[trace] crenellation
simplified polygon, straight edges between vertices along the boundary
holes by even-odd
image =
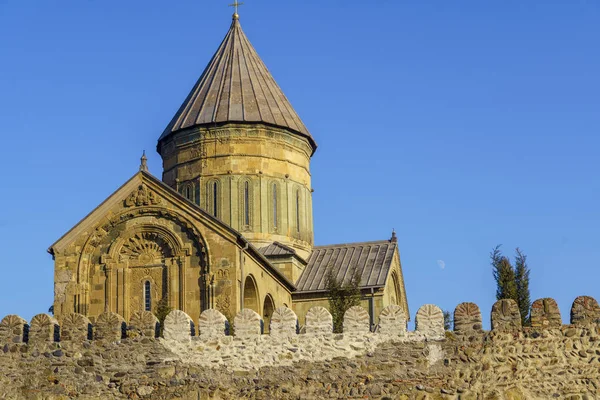
[[[417,311],[415,321],[416,331],[427,337],[441,337],[444,333],[444,319],[442,310],[437,306],[430,304],[424,305]]]
[[[194,332],[194,324],[192,319],[184,312],[180,310],[172,310],[166,317],[164,323],[163,334],[165,339],[180,342],[190,342]]]
[[[239,338],[251,338],[260,336],[262,332],[262,320],[259,314],[254,311],[250,309],[246,308],[241,310],[234,319],[234,326],[235,336]]]
[[[593,298],[589,296],[579,296],[574,301],[571,310],[571,316],[570,320],[572,325],[584,326],[592,324],[598,324],[600,321],[600,308],[597,301]]]
[[[562,325],[562,320],[559,308],[555,300],[551,298],[542,298],[533,302],[530,315],[531,321],[531,327],[543,329],[558,328]]]
[[[0,322],[0,343],[19,343],[27,341],[28,326],[27,321],[20,317],[16,315],[6,315]]]
[[[379,316],[379,322],[378,331],[382,334],[393,336],[404,336],[406,332],[407,318],[402,308],[397,305],[389,305],[383,309]]]
[[[460,304],[455,308],[454,315],[454,331],[461,334],[467,334],[482,330],[482,319],[481,312],[477,304],[470,302],[465,302]]]
[[[152,337],[156,337],[159,330],[159,321],[155,315],[148,311],[137,311],[132,314],[130,319],[129,324],[127,328],[127,335],[129,336],[133,335],[140,336]]]
[[[517,303],[512,299],[503,299],[498,301],[493,305],[491,315],[491,324],[492,330],[504,332],[505,331],[516,331],[522,329],[521,316]]]
[[[305,317],[306,325],[306,333],[316,335],[327,335],[333,333],[333,321],[332,316],[326,308],[319,306],[311,307]]]
[[[198,328],[198,333],[201,339],[217,339],[225,336],[228,322],[226,317],[220,311],[213,309],[209,309],[202,312],[199,319]]]
[[[60,337],[58,321],[53,317],[46,314],[38,314],[32,318],[30,325],[29,332],[28,343],[33,344],[51,342],[58,342]]]

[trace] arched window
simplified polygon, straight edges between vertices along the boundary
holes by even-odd
[[[300,232],[300,192],[298,189],[296,192],[296,224],[297,232]]]
[[[220,190],[220,185],[218,180],[212,180],[207,183],[206,200],[206,209],[209,213],[211,215],[217,218],[221,217],[220,216],[219,208]]]
[[[218,202],[219,196],[218,189],[218,182],[214,181],[212,185],[213,186],[212,191],[213,198],[212,201],[213,206],[212,213],[213,217],[218,217]]]
[[[243,202],[244,208],[243,206],[244,214],[244,225],[249,227],[250,223],[250,191],[249,182],[245,180],[244,184],[243,195]]]
[[[145,281],[144,286],[144,307],[145,311],[151,311],[151,285],[150,281]]]
[[[277,184],[275,182],[273,185],[272,191],[273,217],[273,227],[276,231],[278,227],[278,200],[277,196],[278,196]]]
[[[193,191],[191,185],[187,184],[184,191],[184,195],[188,200],[193,201]]]

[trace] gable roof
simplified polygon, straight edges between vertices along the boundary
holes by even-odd
[[[200,218],[210,223],[213,223],[228,232],[236,239],[237,245],[258,259],[268,271],[272,273],[275,277],[291,291],[296,289],[294,283],[290,281],[274,266],[269,261],[266,257],[239,232],[228,225],[219,219],[213,216],[146,171],[140,171],[135,174],[93,210],[76,224],[47,249],[48,253],[54,256],[57,249],[66,247],[69,243],[71,238],[75,237],[104,218],[107,211],[117,202],[121,202],[135,189],[142,183],[147,184],[149,188],[153,189],[162,197],[176,201],[186,211],[193,217]]]
[[[173,132],[198,125],[232,122],[264,123],[288,129],[308,139],[314,151],[316,147],[316,143],[303,123],[242,30],[238,16],[234,15],[231,26],[223,41],[199,79],[159,139],[159,143]]]
[[[336,279],[343,284],[350,281],[352,272],[356,267],[361,275],[360,288],[377,288],[384,287],[397,247],[397,243],[389,240],[333,245],[315,247],[309,258],[308,263],[296,284],[298,293],[317,292],[326,292],[326,276],[328,268],[333,268]]]

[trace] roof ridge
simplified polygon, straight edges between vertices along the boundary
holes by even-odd
[[[394,244],[388,239],[383,239],[381,240],[368,241],[360,242],[338,243],[339,244],[318,245],[313,247],[313,250],[318,249],[322,249],[336,247],[342,247],[347,246],[347,247],[360,245],[379,244],[383,244],[385,243],[390,244]]]

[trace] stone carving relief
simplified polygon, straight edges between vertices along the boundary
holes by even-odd
[[[531,312],[530,316],[531,320],[531,326],[534,328],[539,328],[543,329],[548,328],[560,328],[562,325],[562,320],[559,308],[555,300],[551,298],[545,298],[534,301],[531,307]]]
[[[344,315],[343,326],[343,332],[353,334],[351,333],[356,333],[361,334],[366,333],[370,331],[370,318],[368,313],[363,307],[359,306],[355,306],[350,308],[346,311]]]
[[[208,339],[217,338],[225,336],[225,329],[227,320],[225,316],[220,312],[213,309],[209,309],[202,312],[200,316],[198,326],[199,336],[203,339]]]
[[[215,306],[220,312],[225,314],[229,313],[231,306],[231,294],[232,288],[231,284],[226,284],[221,290],[221,294],[217,297]]]
[[[257,336],[261,335],[261,316],[254,311],[250,309],[243,309],[235,316],[234,322],[235,336],[241,338],[248,338]]]
[[[318,306],[310,308],[305,318],[306,324],[306,334],[331,334],[333,331],[333,321],[332,316],[326,308]]]
[[[589,296],[579,296],[574,301],[571,310],[571,324],[583,326],[596,323],[600,323],[600,308],[597,301],[593,298]]]
[[[165,319],[163,333],[165,339],[183,342],[191,341],[192,332],[194,327],[192,319],[184,312],[180,310],[174,310],[169,313]]]
[[[444,335],[444,319],[442,310],[437,306],[430,304],[426,304],[418,309],[415,320],[416,331],[421,333],[429,337],[436,337]]]
[[[140,184],[137,190],[135,190],[129,195],[125,201],[125,206],[129,207],[138,206],[159,205],[163,200],[156,194],[153,191],[149,190],[145,184]]]
[[[90,334],[92,327],[90,320],[86,317],[80,314],[74,313],[65,315],[61,320],[61,329],[60,333],[62,341],[78,342],[82,342],[86,340],[91,339]]]
[[[29,333],[29,344],[34,344],[58,341],[59,337],[59,325],[56,319],[46,314],[38,314],[32,318]]]
[[[16,315],[6,315],[0,322],[0,343],[20,343],[24,341],[25,326],[27,325],[27,321],[20,317]]]
[[[143,265],[160,263],[165,258],[174,256],[171,252],[171,247],[162,236],[155,232],[144,231],[136,233],[125,241],[122,246],[119,253],[119,257],[121,261],[129,260],[130,265]]]
[[[520,312],[517,303],[511,299],[504,299],[498,301],[492,306],[491,319],[492,330],[503,331],[509,331],[520,330],[522,326]]]
[[[288,337],[296,335],[297,317],[293,310],[287,307],[283,306],[276,309],[273,313],[271,317],[269,334],[274,337]]]
[[[482,316],[479,307],[475,303],[465,302],[457,306],[454,312],[454,330],[459,333],[464,333],[482,330]]]
[[[406,332],[406,327],[407,319],[405,314],[403,310],[400,306],[396,305],[389,305],[384,308],[380,314],[379,319],[379,326],[378,331],[383,334],[394,336],[403,336]]]
[[[126,325],[124,319],[118,314],[111,312],[106,312],[99,315],[94,326],[94,340],[118,341],[121,340],[124,336]]]
[[[159,322],[155,315],[148,311],[135,311],[131,316],[128,328],[128,334],[130,335],[131,332],[135,332],[135,334],[142,336],[152,337],[156,337],[157,327]]]

